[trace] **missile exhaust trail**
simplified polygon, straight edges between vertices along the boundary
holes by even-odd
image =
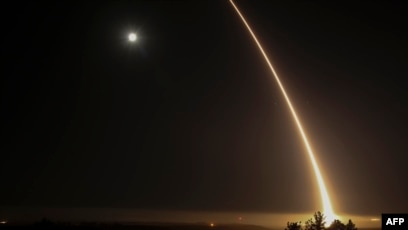
[[[306,135],[302,127],[301,123],[289,98],[276,72],[268,58],[256,36],[252,30],[244,17],[241,13],[237,6],[234,4],[233,0],[230,0],[231,5],[232,5],[251,35],[258,47],[269,67],[274,77],[278,84],[292,114],[294,120],[298,128],[298,130],[302,138],[308,154],[310,160],[315,173],[319,188],[321,196],[323,207],[323,213],[325,214],[327,223],[331,223],[336,217],[333,211],[329,196],[322,176],[321,175],[320,170],[314,156],[313,152]]]

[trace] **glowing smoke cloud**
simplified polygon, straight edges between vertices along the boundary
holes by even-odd
[[[265,59],[283,94],[289,107],[297,126],[305,145],[311,162],[315,173],[320,190],[323,207],[323,213],[325,214],[327,223],[331,223],[336,217],[332,209],[331,202],[318,166],[311,148],[305,133],[304,132],[301,124],[298,118],[294,108],[292,105],[290,100],[281,82],[280,81],[278,76],[268,58],[261,45],[256,37],[254,33],[237,7],[232,0],[230,2],[242,20],[258,47]]]

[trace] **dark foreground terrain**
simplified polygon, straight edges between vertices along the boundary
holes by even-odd
[[[109,224],[103,223],[82,223],[78,224],[66,223],[55,223],[48,221],[43,221],[38,223],[32,224],[8,224],[0,225],[0,230],[7,229],[50,229],[73,229],[78,230],[82,229],[107,230],[173,230],[240,230],[284,230],[284,228],[268,228],[260,226],[240,224],[222,225],[211,226],[208,224],[203,223],[195,224],[178,224],[156,223],[133,223],[123,224],[113,223]],[[358,230],[380,230],[380,228],[376,229],[370,228],[358,228]]]
[[[201,224],[176,224],[154,223],[138,223],[120,224],[114,223],[110,224],[102,223],[82,223],[78,224],[64,223],[55,223],[48,221],[43,221],[38,223],[32,224],[8,224],[0,225],[0,230],[7,229],[62,229],[66,230],[71,229],[80,229],[109,230],[113,229],[118,230],[209,230],[213,229],[222,230],[272,230],[272,229],[259,226],[238,224],[236,225],[221,225],[211,226],[208,224],[203,223]]]

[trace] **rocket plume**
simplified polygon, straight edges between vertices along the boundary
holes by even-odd
[[[326,217],[326,222],[331,223],[335,218],[336,220],[336,215],[334,214],[330,200],[323,178],[321,174],[313,152],[306,135],[302,127],[301,123],[291,102],[279,78],[270,61],[257,38],[255,34],[252,30],[244,17],[241,13],[237,6],[234,4],[233,0],[230,0],[231,5],[232,5],[239,16],[242,20],[258,47],[269,67],[275,79],[278,84],[285,99],[295,122],[298,128],[298,130],[303,140],[305,146],[313,168],[318,184],[321,196],[322,203],[323,207],[323,212]]]

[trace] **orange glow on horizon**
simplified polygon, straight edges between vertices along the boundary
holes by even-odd
[[[289,98],[278,76],[261,45],[256,36],[243,16],[236,5],[234,4],[233,0],[230,0],[230,2],[240,17],[254,40],[263,56],[269,67],[282,92],[294,119],[304,143],[310,160],[315,173],[316,178],[318,183],[322,201],[323,207],[323,213],[326,217],[326,221],[329,225],[333,220],[338,218],[334,213],[326,187],[324,181],[310,145],[306,135],[302,127],[301,123]]]

